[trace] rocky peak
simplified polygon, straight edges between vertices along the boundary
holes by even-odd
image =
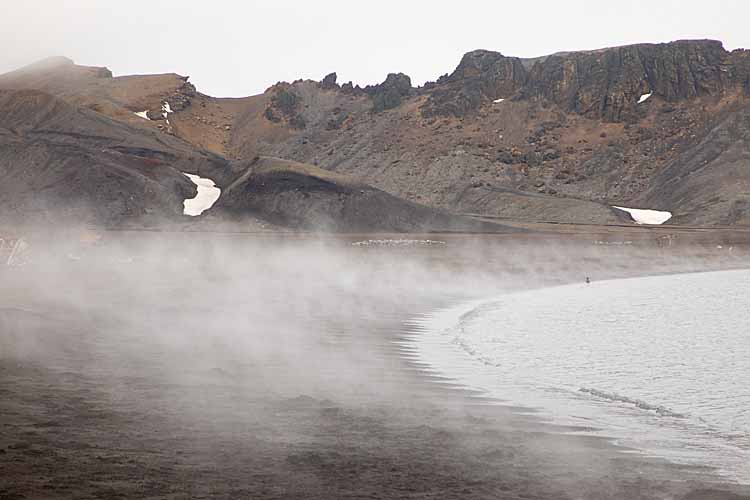
[[[407,97],[411,94],[413,89],[410,77],[402,73],[390,73],[383,83],[373,86],[368,86],[363,90],[373,98],[373,111],[378,112],[397,107],[401,104],[403,98]]]
[[[168,96],[166,100],[170,103],[170,108],[174,111],[180,111],[185,109],[191,105],[192,99],[196,97],[198,93],[194,85],[187,81],[189,77],[185,76],[179,78],[184,82],[180,87]]]
[[[504,57],[503,53],[485,50],[475,50],[464,55],[456,68],[452,74],[445,78],[445,82],[453,82],[476,78],[488,80],[493,79],[505,79],[509,77],[515,76],[522,84],[525,76],[524,70],[520,70],[520,75],[514,75],[513,71],[515,68],[514,63],[521,60],[517,58]]]
[[[435,115],[460,117],[475,111],[481,106],[499,98],[508,98],[515,94],[526,83],[527,73],[520,58],[506,57],[500,53],[486,50],[475,50],[464,55],[459,64],[452,74],[441,77],[435,85],[431,86],[432,92],[422,109],[423,114],[428,116]]]
[[[320,83],[320,87],[324,89],[329,90],[338,88],[337,81],[337,76],[336,72],[332,72],[324,77]]]

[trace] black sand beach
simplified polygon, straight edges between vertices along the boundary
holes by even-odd
[[[437,381],[403,355],[403,348],[394,342],[410,329],[410,319],[460,300],[584,279],[740,267],[749,263],[744,249],[691,246],[665,249],[649,245],[594,245],[591,240],[570,239],[549,244],[498,237],[463,239],[430,235],[446,244],[390,246],[376,243],[351,246],[358,238],[250,238],[240,235],[213,235],[104,233],[94,244],[33,241],[33,261],[24,267],[0,269],[0,499],[95,498],[294,498],[317,499],[350,498],[582,498],[750,499],[746,488],[725,484],[708,470],[690,470],[623,452],[604,439],[573,435],[514,408],[484,404],[465,390]]]

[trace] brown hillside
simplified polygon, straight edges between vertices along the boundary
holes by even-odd
[[[400,199],[367,185],[313,166],[275,158],[255,158],[249,165],[246,172],[225,188],[216,208],[229,214],[236,219],[252,216],[283,226],[307,230],[345,232],[516,232],[509,227],[476,221],[454,215]]]
[[[362,88],[349,84],[339,85],[333,73],[322,80],[275,84],[261,95],[238,99],[217,99],[197,92],[184,76],[172,75],[113,77],[104,69],[77,67],[69,61],[35,65],[0,77],[0,86],[37,85],[62,98],[138,127],[173,135],[241,164],[257,156],[270,156],[313,165],[371,185],[397,197],[452,212],[489,215],[519,220],[600,223],[623,222],[614,205],[673,211],[675,224],[747,224],[750,202],[746,113],[750,108],[750,51],[725,51],[719,41],[695,40],[658,44],[643,44],[579,52],[561,53],[534,59],[519,59],[483,49],[466,54],[452,73],[416,89],[405,74],[390,74],[382,84]],[[174,110],[165,121],[160,112],[164,101]],[[134,112],[148,109],[152,121],[136,117]]]

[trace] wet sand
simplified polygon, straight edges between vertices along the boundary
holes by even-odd
[[[746,256],[696,248],[670,251],[571,244],[516,246],[494,238],[469,243],[445,236],[446,246],[406,248],[352,247],[347,240],[248,243],[236,236],[194,245],[179,237],[155,249],[153,237],[125,242],[118,235],[92,248],[53,247],[31,267],[1,271],[0,313],[0,499],[73,498],[739,498],[728,491],[747,492],[722,482],[706,470],[689,470],[623,452],[604,439],[572,435],[519,409],[484,404],[468,392],[424,373],[397,341],[413,330],[412,318],[458,301],[515,289],[560,283],[592,275],[602,277],[742,266],[748,263]]]

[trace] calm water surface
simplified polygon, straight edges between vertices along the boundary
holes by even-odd
[[[473,302],[437,312],[420,321],[421,330],[409,340],[416,344],[415,356],[432,370],[483,394],[506,402],[539,408],[542,415],[560,423],[579,425],[591,429],[584,432],[615,437],[621,443],[647,454],[662,457],[684,464],[716,467],[721,474],[743,483],[750,483],[750,271],[744,270],[636,278],[586,283],[513,293],[487,301]]]

